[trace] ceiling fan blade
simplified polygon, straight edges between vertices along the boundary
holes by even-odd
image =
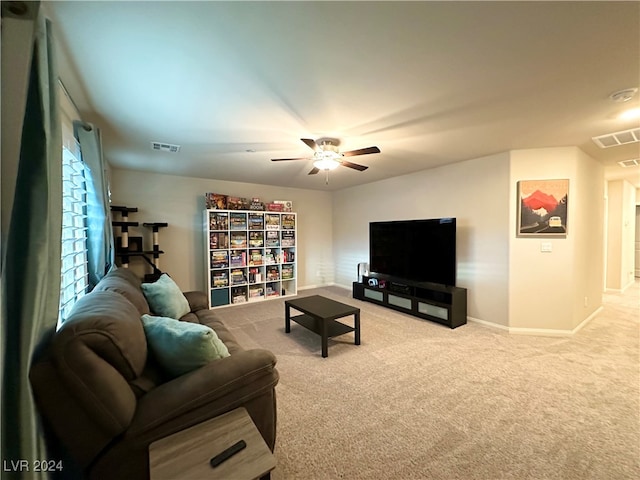
[[[287,158],[271,159],[271,161],[283,161],[300,160],[309,160],[309,158],[305,157],[301,157],[299,158]]]
[[[346,157],[361,155],[377,153],[381,152],[379,148],[377,146],[373,146],[371,147],[365,148],[344,152],[342,152],[342,155]]]
[[[316,174],[320,171],[319,168],[315,167],[307,174],[310,175],[314,175]]]
[[[302,138],[301,141],[302,141],[308,146],[315,151],[319,151],[320,149],[316,142],[312,139],[308,139]]]
[[[342,160],[343,161],[339,161],[341,165],[350,168],[360,171],[365,171],[368,167],[369,166],[365,166],[346,161]]]

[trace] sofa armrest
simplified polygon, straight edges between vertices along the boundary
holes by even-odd
[[[189,304],[191,312],[195,312],[199,310],[208,310],[209,306],[207,296],[205,292],[199,291],[188,291],[183,293],[187,300]]]
[[[126,436],[144,436],[148,433],[154,437],[159,438],[230,410],[273,389],[278,382],[279,376],[275,368],[276,358],[271,351],[260,349],[240,351],[228,357],[214,361],[196,370],[181,376],[157,387],[139,399],[137,410]]]

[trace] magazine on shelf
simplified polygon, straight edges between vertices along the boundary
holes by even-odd
[[[248,282],[246,282],[245,273],[243,269],[235,269],[231,271],[230,276],[231,284],[234,285],[244,284]]]
[[[279,280],[280,276],[280,271],[278,266],[267,266],[266,269],[266,277],[267,281]]]
[[[271,249],[265,249],[264,255],[263,258],[264,264],[275,264],[277,259],[277,252],[273,252],[275,251]]]
[[[281,277],[283,280],[287,279],[291,279],[295,276],[294,275],[293,265],[283,265],[282,268],[282,272]]]
[[[254,266],[258,265],[262,265],[263,261],[263,258],[262,251],[257,249],[254,249],[249,251],[249,265]]]
[[[254,213],[249,213],[249,229],[252,230],[264,230],[264,216],[261,212],[260,214]]]
[[[264,297],[264,288],[261,286],[254,285],[256,286],[250,286],[249,289],[249,299],[252,300],[258,299]]]
[[[295,229],[295,215],[289,214],[284,214],[282,217],[282,230],[286,229],[293,230]]]
[[[260,268],[252,267],[253,268],[249,268],[249,283],[258,283],[262,282],[262,275],[261,270]]]
[[[229,281],[228,272],[225,270],[221,270],[219,271],[214,271],[211,273],[212,279],[212,285],[215,289],[215,287],[225,287],[229,285]]]
[[[266,237],[265,246],[270,247],[276,247],[280,245],[279,232],[277,231],[266,231]]]
[[[235,251],[235,250],[231,252],[230,257],[230,267],[241,267],[246,266],[246,252],[244,251]]]
[[[247,230],[247,218],[246,214],[242,213],[230,213],[230,230]]]
[[[246,288],[244,287],[237,287],[231,289],[231,294],[232,302],[233,304],[240,303],[244,303],[247,301],[246,294]]]
[[[279,230],[280,228],[280,215],[276,214],[267,214],[269,213],[265,214],[265,229],[268,230]]]
[[[266,296],[268,297],[272,297],[279,296],[280,294],[278,288],[278,283],[269,283],[267,284],[266,285]]]
[[[282,262],[285,263],[293,263],[295,260],[295,251],[292,249],[286,249],[282,251]]]
[[[291,247],[295,246],[295,232],[293,231],[282,231],[281,246],[284,247]]]
[[[264,238],[263,231],[250,231],[249,234],[249,246],[252,247],[263,247],[264,245]]]
[[[230,236],[230,242],[231,248],[235,248],[239,249],[243,248],[247,248],[247,239],[246,232],[232,232]]]
[[[226,232],[211,232],[210,235],[210,249],[227,249],[229,244],[228,243],[228,236]]]
[[[214,231],[215,230],[228,230],[228,213],[216,212],[210,212],[209,217],[210,230]]]
[[[224,250],[220,251],[210,251],[210,264],[212,269],[227,268],[229,265],[228,252]]]

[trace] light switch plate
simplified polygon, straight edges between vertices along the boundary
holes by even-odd
[[[540,251],[545,253],[549,253],[552,252],[552,243],[550,242],[541,242],[540,247]]]

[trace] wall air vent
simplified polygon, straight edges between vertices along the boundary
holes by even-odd
[[[626,168],[627,167],[636,167],[640,166],[640,158],[636,158],[638,159],[632,159],[621,161],[618,162],[619,165]]]
[[[180,151],[181,147],[180,145],[177,145],[159,142],[153,142],[152,140],[151,144],[151,148],[154,150],[168,152],[172,153],[176,153]]]
[[[594,137],[591,139],[601,148],[607,148],[636,142],[640,142],[640,127],[632,129]]]

